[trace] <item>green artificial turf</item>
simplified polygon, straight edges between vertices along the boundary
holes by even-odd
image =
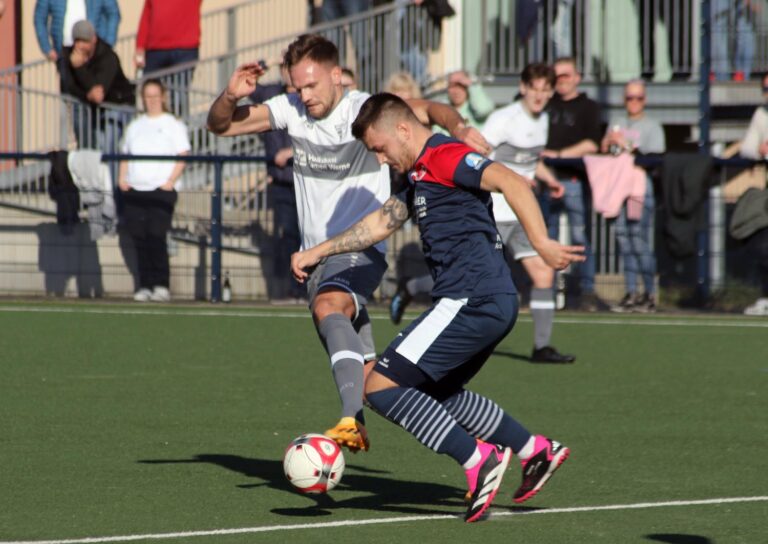
[[[766,542],[768,512],[765,449],[768,432],[768,322],[729,316],[713,318],[654,316],[646,318],[558,314],[554,342],[560,350],[577,354],[577,364],[564,366],[530,365],[531,323],[525,315],[470,387],[494,399],[532,431],[549,435],[571,446],[573,455],[543,491],[523,508],[513,508],[510,497],[521,477],[515,460],[487,521],[468,526],[458,519],[406,519],[393,523],[303,527],[312,524],[463,514],[464,475],[451,459],[432,453],[399,428],[368,412],[371,452],[346,456],[347,466],[342,482],[328,497],[307,497],[292,491],[282,473],[281,456],[289,440],[305,432],[321,432],[338,419],[338,402],[326,359],[305,309],[278,312],[257,308],[200,306],[178,307],[3,303],[0,307],[0,349],[3,373],[0,382],[0,541],[58,540],[156,534],[175,537],[166,542],[461,542],[511,541],[517,542],[725,544]],[[385,319],[373,320],[379,350],[398,330]],[[713,500],[731,497],[764,497],[740,503],[657,505],[664,502]],[[178,532],[245,529],[258,532],[182,536]],[[654,507],[602,510],[587,507],[642,504]]]

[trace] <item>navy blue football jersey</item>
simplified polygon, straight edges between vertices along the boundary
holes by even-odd
[[[495,225],[490,193],[479,188],[482,174],[492,162],[458,140],[435,133],[428,141],[409,173],[409,183],[394,196],[408,205],[419,228],[424,255],[435,282],[432,297],[464,298],[503,293],[516,293],[510,270],[505,260],[502,242]]]

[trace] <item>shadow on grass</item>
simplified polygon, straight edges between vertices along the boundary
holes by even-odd
[[[531,363],[532,361],[530,356],[522,354],[511,352],[497,350],[493,352],[493,356],[498,356]]]
[[[311,504],[301,508],[274,508],[270,512],[286,516],[314,517],[331,515],[334,509],[350,509],[371,510],[419,515],[436,514],[463,514],[464,506],[463,500],[464,490],[451,486],[426,482],[408,482],[387,477],[388,472],[375,470],[355,465],[347,464],[343,478],[337,489],[341,491],[354,491],[358,496],[337,500],[330,495],[303,495]],[[262,482],[237,485],[243,489],[267,487],[292,493],[296,492],[285,478],[281,461],[272,459],[259,459],[226,454],[199,454],[190,459],[168,459],[140,460],[139,463],[152,465],[202,463],[215,465],[251,478],[259,478]]]
[[[670,544],[714,544],[714,541],[706,537],[697,535],[679,534],[649,534],[644,536],[645,538],[652,541]]]

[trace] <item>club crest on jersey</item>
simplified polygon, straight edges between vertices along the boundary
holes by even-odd
[[[419,170],[417,171],[412,171],[411,173],[411,177],[414,182],[419,181],[421,181],[424,177],[426,175],[427,171],[426,167],[424,165],[420,165]]]
[[[348,128],[348,124],[346,123],[341,123],[343,124],[335,125],[335,128],[338,135],[339,139],[343,138],[347,128]]]
[[[470,153],[465,156],[465,163],[470,167],[477,170],[488,160],[480,155],[476,153]]]

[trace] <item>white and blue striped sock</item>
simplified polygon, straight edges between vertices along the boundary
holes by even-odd
[[[414,388],[395,387],[367,394],[368,403],[382,416],[396,423],[412,434],[424,445],[438,453],[447,454],[463,465],[471,458],[476,446],[476,440],[465,431],[437,400]]]
[[[467,390],[463,390],[445,400],[442,404],[458,423],[472,436],[490,443],[511,447],[513,452],[517,452],[525,446],[531,435],[522,425],[509,415],[504,412],[495,402],[476,393]]]

